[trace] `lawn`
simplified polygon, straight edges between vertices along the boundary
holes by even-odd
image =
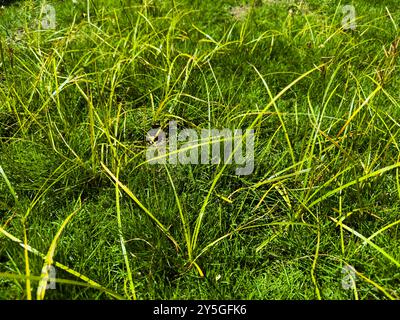
[[[397,0],[361,0],[344,2],[333,0],[87,0],[43,1],[0,1],[0,299],[304,299],[400,299],[400,5]],[[253,133],[253,169],[245,174],[238,174],[236,163],[187,163],[166,161],[154,164],[145,156],[153,145],[147,140],[150,129],[168,131],[174,123],[179,130],[240,130]]]

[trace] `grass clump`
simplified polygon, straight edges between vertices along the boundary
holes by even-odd
[[[398,204],[400,193],[398,61],[400,56],[399,11],[397,1],[354,1],[357,28],[345,31],[342,26],[342,1],[163,1],[159,0],[125,1],[55,1],[56,25],[54,29],[43,28],[44,2],[22,1],[0,9],[0,238],[0,299],[398,299],[400,255]],[[150,165],[146,160],[146,133],[156,125],[165,128],[172,119],[183,129],[232,128],[255,129],[255,171],[249,176],[236,176],[232,165]],[[354,280],[350,290],[343,288],[344,270],[354,270]],[[56,271],[56,290],[45,289],[51,279],[51,267]]]

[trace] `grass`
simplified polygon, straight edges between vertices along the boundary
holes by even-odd
[[[400,195],[400,98],[399,94],[400,12],[397,0],[379,1],[240,1],[136,0],[54,1],[56,29],[43,29],[45,1],[15,1],[0,11],[0,299],[399,299],[400,275],[399,199]],[[146,160],[146,133],[156,125],[164,127],[174,119],[180,128],[255,129],[255,171],[249,176],[236,176],[234,165],[150,165]],[[353,4],[357,14],[357,29],[345,31],[342,27],[342,6]],[[344,270],[353,270],[356,276],[349,291],[343,288]],[[56,290],[46,289],[48,280],[56,280]],[[56,270],[56,279],[51,279],[50,267]]]

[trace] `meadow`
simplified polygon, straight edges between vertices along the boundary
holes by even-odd
[[[85,0],[43,1],[0,1],[0,299],[66,299],[70,300],[101,299],[400,299],[400,71],[400,5],[397,0],[357,0],[347,2],[334,0]],[[172,120],[181,128],[254,130],[254,170],[248,175],[236,175],[234,164],[150,164],[146,159],[146,135],[153,127],[166,129]],[[349,12],[357,15],[351,21],[345,17]]]

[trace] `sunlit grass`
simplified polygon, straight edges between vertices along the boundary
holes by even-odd
[[[398,299],[400,255],[398,204],[400,195],[399,102],[400,11],[396,1],[355,1],[357,29],[345,31],[341,26],[343,1],[219,1],[103,0],[54,3],[57,21],[55,30],[43,28],[41,2],[28,0],[0,9],[0,298],[5,299],[300,299]],[[176,121],[179,127],[202,129],[253,129],[255,134],[255,171],[249,176],[236,176],[234,165],[151,165],[146,158],[146,133],[154,126],[168,127],[169,121]],[[341,288],[344,266],[352,266],[357,276],[351,291]],[[45,287],[48,280],[57,281],[56,291]],[[49,267],[56,267],[56,279],[50,279]]]

